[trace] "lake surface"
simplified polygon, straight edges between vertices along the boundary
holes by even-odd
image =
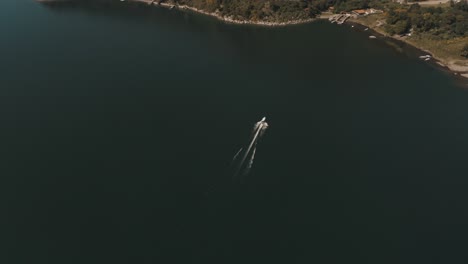
[[[419,60],[412,49],[400,50],[382,40],[369,40],[368,33],[323,22],[279,28],[228,25],[200,15],[118,3],[114,5],[68,5],[52,8],[27,0],[2,0],[0,4],[0,263],[10,264],[23,263],[237,263],[468,263],[468,226],[468,93],[458,79]],[[236,151],[247,142],[252,126],[265,115],[270,127],[258,147],[252,172],[241,183],[232,181],[229,165]]]

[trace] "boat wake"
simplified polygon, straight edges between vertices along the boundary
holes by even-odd
[[[244,177],[249,174],[254,162],[258,142],[263,136],[268,126],[267,122],[265,117],[255,124],[252,133],[249,143],[246,148],[242,148],[238,151],[234,157],[231,165],[234,169],[233,180],[235,180]]]

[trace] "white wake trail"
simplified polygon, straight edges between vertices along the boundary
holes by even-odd
[[[235,155],[236,156],[234,156],[232,161],[234,162],[237,158],[243,149],[242,147]]]
[[[255,157],[257,146],[259,139],[263,136],[265,132],[269,125],[265,122],[265,117],[261,121],[257,122],[254,126],[249,144],[246,148],[241,148],[235,155],[231,164],[232,167],[235,166],[235,171],[233,175],[233,179],[240,177],[238,176],[243,176],[247,175],[250,171],[253,165]]]
[[[255,157],[256,150],[256,146],[255,146],[252,152],[252,156],[251,157],[244,173],[244,175],[247,175],[250,171],[253,165]]]

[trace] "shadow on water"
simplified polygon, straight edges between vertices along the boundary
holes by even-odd
[[[345,35],[358,33],[353,38],[366,37],[371,34],[380,36],[377,40],[371,40],[373,48],[379,46],[386,50],[394,50],[396,56],[404,56],[404,58],[426,64],[434,69],[442,71],[453,80],[455,84],[463,88],[468,88],[468,80],[460,76],[455,76],[448,68],[440,66],[434,59],[429,62],[419,61],[418,57],[427,53],[401,41],[383,36],[376,32],[371,30],[364,32],[365,26],[354,24],[354,30],[347,28],[349,24],[341,26],[331,25],[326,21],[318,21],[308,24],[274,28],[259,26],[233,25],[219,21],[215,18],[194,13],[190,11],[168,10],[164,8],[137,2],[123,2],[116,0],[74,0],[70,1],[55,1],[42,3],[55,12],[75,12],[84,11],[88,14],[125,19],[130,23],[142,22],[142,26],[146,26],[150,23],[170,25],[170,31],[203,34],[214,41],[221,42],[219,46],[223,48],[226,54],[233,54],[233,59],[242,60],[249,64],[254,56],[257,63],[261,63],[266,68],[275,63],[281,62],[284,66],[303,59],[305,54],[299,53],[285,57],[277,56],[280,51],[277,47],[271,45],[272,41],[281,44],[282,49],[287,49],[291,52],[296,49],[303,52],[311,43],[302,41],[304,35],[316,36],[320,33],[320,38],[313,40],[321,45],[335,44],[336,39],[328,38],[328,33],[322,34],[316,30],[325,27],[329,31],[340,32]],[[319,57],[317,61],[330,60],[329,54],[314,54]],[[349,38],[345,43],[352,45]],[[334,45],[338,51],[341,45]],[[286,34],[288,38],[284,39]],[[287,61],[278,61],[282,59]]]
[[[150,6],[145,3],[128,1],[108,0],[68,0],[66,1],[54,1],[40,3],[44,6],[55,12],[73,13],[79,11],[86,11],[87,14],[92,15],[96,15],[109,17],[130,18],[134,21],[141,20],[164,24],[169,23],[176,30],[181,29],[183,30],[186,25],[191,24],[197,27],[197,22],[201,19],[190,19],[188,13],[175,10],[168,10],[167,8],[155,6]],[[216,26],[215,22],[212,26]],[[207,19],[213,19],[208,17]]]

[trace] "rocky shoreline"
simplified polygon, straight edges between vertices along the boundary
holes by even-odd
[[[277,22],[261,21],[241,20],[228,16],[223,16],[216,12],[209,12],[189,6],[185,5],[180,5],[168,3],[156,3],[156,1],[150,0],[124,0],[129,2],[133,2],[146,3],[144,4],[159,6],[171,9],[174,8],[182,10],[187,10],[206,15],[216,18],[227,23],[235,24],[256,25],[277,27],[278,26],[284,26],[302,24],[311,22],[316,20],[315,18],[298,20],[293,20],[285,22]]]

